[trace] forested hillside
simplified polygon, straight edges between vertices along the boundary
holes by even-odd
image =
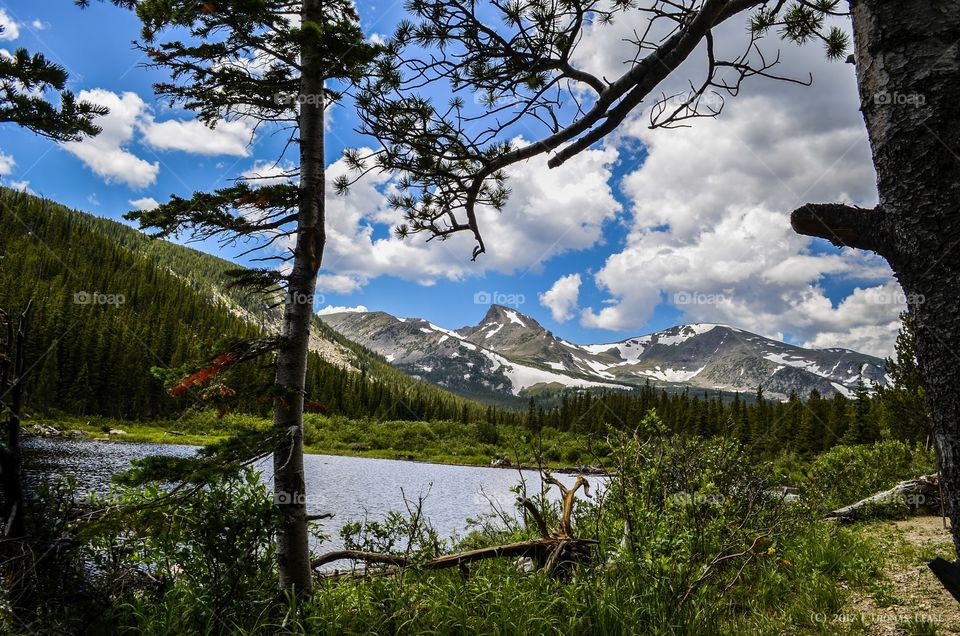
[[[262,335],[272,320],[261,298],[222,291],[227,273],[235,264],[174,244],[153,240],[122,224],[73,211],[55,203],[8,189],[0,189],[0,308],[18,313],[33,299],[26,358],[34,365],[27,388],[28,409],[42,413],[53,411],[134,419],[169,416],[201,401],[195,394],[172,399],[151,369],[185,372],[204,363],[234,340]],[[342,338],[318,321],[314,330],[346,351],[356,371],[346,371],[312,354],[310,361],[306,391],[313,408],[350,417],[368,416],[391,419],[471,419],[495,413],[402,374],[368,351]],[[238,393],[234,408],[264,414],[270,401],[264,398],[269,372],[251,365],[231,372],[230,385]]]

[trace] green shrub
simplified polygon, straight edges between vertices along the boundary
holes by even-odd
[[[113,512],[85,531],[88,560],[104,579],[129,579],[134,571],[144,573],[155,583],[137,593],[120,594],[115,612],[117,625],[136,626],[137,633],[223,633],[231,631],[231,626],[254,623],[258,615],[269,616],[278,610],[275,597],[278,583],[275,567],[274,537],[280,523],[272,498],[256,472],[248,468],[240,476],[214,483],[181,500],[169,498],[157,485],[118,491],[105,502]]]
[[[933,453],[919,447],[911,447],[901,441],[882,441],[871,445],[837,446],[820,455],[812,464],[810,481],[802,485],[801,493],[804,498],[819,505],[823,511],[831,510],[854,503],[866,497],[894,486],[900,481],[916,477],[933,471]]]

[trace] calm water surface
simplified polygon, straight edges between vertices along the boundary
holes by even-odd
[[[322,529],[332,537],[321,549],[336,549],[340,547],[339,530],[347,522],[380,519],[390,510],[405,511],[404,497],[414,505],[420,496],[424,497],[423,511],[443,537],[462,535],[468,528],[467,519],[492,511],[492,504],[513,515],[515,496],[509,489],[524,480],[529,493],[539,492],[542,480],[537,472],[494,468],[457,466],[390,460],[307,454],[305,461],[309,513],[334,512],[336,517],[322,522]],[[31,438],[24,441],[26,478],[30,483],[65,472],[77,478],[81,490],[107,493],[112,475],[129,467],[131,460],[151,454],[190,456],[197,448],[190,446]],[[264,460],[256,466],[270,484],[270,460]],[[573,483],[573,476],[557,475],[565,483]],[[560,496],[554,487],[549,495],[555,499]]]

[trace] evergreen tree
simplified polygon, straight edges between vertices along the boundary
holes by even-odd
[[[64,89],[69,75],[63,67],[50,61],[38,53],[31,55],[25,48],[18,48],[10,55],[0,55],[0,123],[13,123],[56,141],[75,141],[87,136],[94,136],[101,131],[94,123],[94,119],[107,113],[106,108],[76,99],[70,91]],[[54,104],[48,98],[49,93],[56,93],[60,104]]]
[[[248,270],[238,276],[238,282],[264,291],[284,291],[282,330],[277,340],[273,407],[274,429],[283,440],[274,452],[274,484],[283,521],[277,548],[282,587],[309,594],[311,586],[303,468],[303,410],[310,328],[313,316],[316,283],[325,244],[324,209],[325,183],[324,112],[341,95],[326,84],[339,82],[347,87],[362,75],[375,50],[364,39],[353,4],[348,0],[257,0],[250,2],[203,3],[192,0],[114,0],[115,4],[134,7],[143,25],[141,48],[154,66],[169,71],[173,81],[155,85],[156,92],[193,111],[210,127],[225,119],[246,119],[289,132],[299,151],[296,169],[286,173],[287,183],[260,186],[247,180],[211,193],[195,193],[189,200],[175,196],[155,210],[132,212],[127,217],[166,236],[184,231],[197,238],[254,239],[260,249],[286,237],[294,243],[289,272],[281,276],[277,270]],[[175,39],[186,31],[188,38]]]
[[[925,391],[921,383],[920,373],[916,363],[916,358],[912,318],[905,311],[901,316],[902,324],[895,346],[895,357],[886,359],[887,372],[892,382],[887,386],[877,386],[882,432],[885,437],[904,440],[910,442],[927,442],[930,434],[930,414]]]
[[[842,439],[844,444],[868,444],[879,440],[879,427],[875,419],[871,417],[871,402],[869,392],[862,378],[858,382],[855,392],[855,398],[850,415],[849,425]]]
[[[37,375],[33,391],[33,404],[46,414],[55,406],[60,404],[59,393],[59,380],[60,376],[58,352],[58,345],[54,344],[44,358],[42,367]]]
[[[800,423],[795,433],[793,444],[799,454],[808,459],[824,449],[824,441],[825,431],[829,417],[829,405],[823,400],[819,391],[813,389],[810,393],[807,400],[802,409]]]

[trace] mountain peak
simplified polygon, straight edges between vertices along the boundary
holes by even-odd
[[[535,320],[513,308],[497,304],[491,304],[486,314],[483,319],[477,326],[482,326],[493,323],[502,324],[513,324],[525,328],[535,327],[541,329],[542,328]]]

